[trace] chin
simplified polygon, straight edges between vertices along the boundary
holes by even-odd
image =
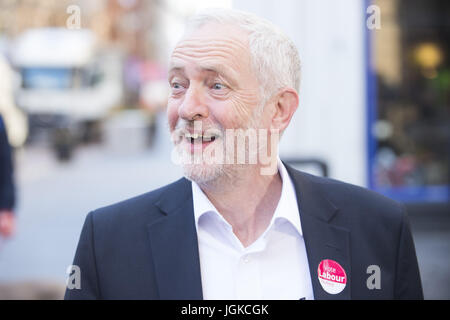
[[[211,158],[205,159],[204,154],[200,154],[200,157],[197,157],[189,152],[189,148],[187,147],[185,143],[181,143],[176,146],[176,152],[178,156],[178,164],[182,166],[184,174],[186,178],[199,184],[212,183],[219,180],[219,178],[223,177],[226,173],[225,165],[222,163],[217,161],[217,159]]]
[[[225,175],[223,166],[218,164],[185,164],[183,166],[184,176],[188,179],[197,183],[198,184],[202,184],[211,183],[217,180]]]

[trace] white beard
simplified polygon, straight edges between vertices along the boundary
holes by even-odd
[[[195,152],[194,155],[187,151],[186,144],[189,143],[184,141],[176,145],[176,151],[178,155],[180,164],[182,165],[184,174],[186,178],[199,184],[203,184],[218,180],[222,177],[231,175],[231,165],[227,165],[224,161],[213,161],[216,159],[207,158],[205,153],[201,154],[197,158]],[[216,146],[208,146],[208,148],[214,147],[214,148],[223,150],[223,154],[225,155],[225,146],[224,139],[221,138],[213,142]]]
[[[236,160],[236,154],[230,154],[226,152],[226,130],[216,124],[213,130],[220,131],[220,138],[216,139],[212,144],[206,147],[203,153],[199,151],[200,155],[192,154],[188,151],[190,147],[188,142],[184,139],[175,143],[175,150],[178,158],[177,163],[182,164],[184,175],[189,180],[194,181],[200,185],[205,184],[217,184],[225,182],[229,184],[239,179],[248,167],[248,164],[238,164]],[[256,110],[250,119],[246,129],[253,128],[258,128],[261,114],[260,110]],[[211,149],[207,148],[214,148],[214,150],[222,150],[222,158],[216,155],[216,159],[209,157]],[[187,122],[183,120],[178,123],[175,132],[182,130],[187,127]],[[249,149],[246,144],[245,149],[246,159],[250,159]],[[216,161],[218,157],[221,161]]]

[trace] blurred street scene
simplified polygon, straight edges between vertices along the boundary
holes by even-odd
[[[89,211],[150,191],[180,178],[183,171],[170,160],[172,149],[165,116],[168,87],[166,76],[168,59],[172,48],[181,34],[187,17],[205,7],[235,8],[255,13],[279,25],[298,46],[302,63],[302,80],[299,109],[283,137],[280,156],[300,169],[366,187],[406,204],[409,210],[426,299],[450,299],[450,211],[449,207],[450,97],[450,2],[443,0],[376,0],[372,1],[294,0],[213,0],[0,0],[0,110],[12,155],[15,204],[0,210],[11,210],[14,216],[11,236],[0,235],[0,299],[61,299],[65,290],[66,270],[71,265],[83,222]]]

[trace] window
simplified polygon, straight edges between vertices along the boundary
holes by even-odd
[[[445,202],[449,200],[450,106],[450,20],[447,15],[450,10],[450,0],[379,0],[372,3],[380,7],[381,17],[381,29],[368,31],[368,85],[368,107],[369,183],[371,188],[398,200],[428,202],[432,201]]]

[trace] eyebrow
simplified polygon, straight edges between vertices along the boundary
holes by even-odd
[[[195,69],[199,72],[210,72],[215,73],[222,76],[228,81],[233,84],[235,84],[235,78],[221,66],[199,66]],[[168,73],[170,77],[170,75],[176,73],[185,73],[185,69],[183,66],[179,66],[173,65],[175,66],[171,67]]]
[[[171,67],[168,72],[168,74],[169,76],[174,73],[184,73],[184,67]]]

